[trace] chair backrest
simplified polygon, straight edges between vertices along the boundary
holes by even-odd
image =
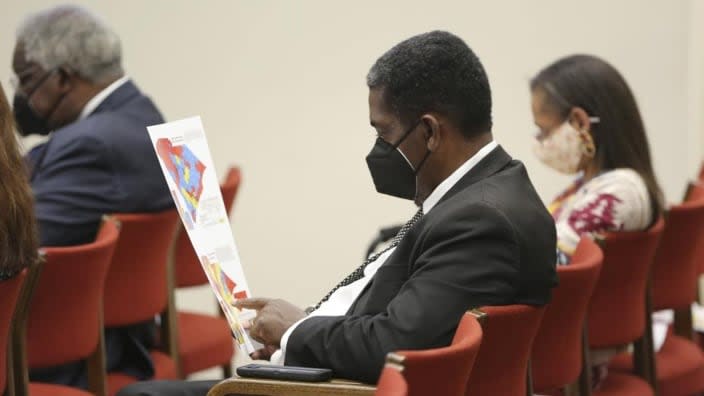
[[[456,331],[451,345],[447,347],[422,350],[407,350],[399,351],[389,354],[387,360],[397,364],[403,366],[403,374],[408,385],[408,394],[420,396],[432,394],[445,395],[463,395],[482,340],[482,328],[472,313],[466,313],[462,318]]]
[[[378,396],[408,396],[408,385],[402,373],[403,367],[392,363],[387,363],[384,367],[376,388],[375,395]],[[440,392],[435,394],[441,394]]]
[[[578,378],[582,367],[582,337],[587,309],[602,266],[603,254],[596,242],[586,236],[580,241],[569,265],[556,267],[560,283],[553,291],[551,302],[547,306],[532,348],[531,360],[533,385],[536,392],[548,392],[572,383]]]
[[[27,275],[28,270],[24,269],[12,278],[0,281],[0,317],[0,353],[0,394],[5,394],[8,383],[8,379],[12,378],[11,364],[8,365],[9,352],[10,348],[10,340],[11,326],[16,307],[24,281]]]
[[[694,200],[671,206],[667,214],[665,226],[655,258],[652,270],[652,301],[654,310],[686,308],[697,299],[697,281],[701,258],[697,253],[704,252],[701,248],[704,243],[704,199]]]
[[[704,200],[704,181],[700,181],[698,182],[689,182],[685,193],[684,200],[686,202]]]
[[[105,220],[102,225],[94,242],[88,244],[66,247],[48,247],[43,249],[45,261],[32,298],[26,325],[27,361],[29,368],[37,368],[53,366],[87,358],[95,351],[102,333],[102,299],[105,281],[119,236],[119,225],[113,220]]]
[[[591,348],[603,348],[627,344],[639,338],[644,332],[645,324],[646,290],[650,271],[664,227],[664,221],[661,217],[648,231],[610,233],[601,241],[604,258],[600,276],[592,296],[587,316],[589,344]]]
[[[486,313],[486,317],[481,320],[483,332],[481,346],[468,382],[466,392],[466,396],[503,395],[525,395],[527,386],[526,378],[529,358],[533,341],[538,329],[545,308],[525,305],[502,306],[482,307],[481,311]]]
[[[684,201],[689,202],[704,201],[704,180],[700,179],[700,181],[693,183],[689,183],[685,194]],[[701,243],[697,243],[696,256],[697,256],[698,266],[697,270],[699,275],[704,274],[704,247]],[[704,171],[704,167],[703,165],[702,171]]]
[[[113,216],[121,222],[120,236],[105,284],[104,304],[105,327],[125,326],[150,320],[165,309],[168,301],[167,264],[169,252],[173,242],[179,216],[175,208],[166,211],[155,213],[129,214],[117,214]]]
[[[225,179],[221,185],[221,191],[226,210],[228,214],[232,212],[231,211],[241,183],[241,171],[239,167],[233,166],[228,169],[228,172]]]
[[[185,287],[196,286],[208,283],[208,280],[198,258],[197,258],[187,234],[183,227],[179,226],[178,234],[176,238],[174,260],[176,287]],[[241,170],[237,167],[230,167],[224,181],[220,187],[227,214],[231,213],[233,206],[241,181]]]

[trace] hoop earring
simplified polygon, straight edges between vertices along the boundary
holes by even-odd
[[[593,139],[591,135],[588,131],[580,131],[581,136],[583,145],[582,146],[582,151],[583,155],[590,159],[594,159],[596,152],[596,148]]]

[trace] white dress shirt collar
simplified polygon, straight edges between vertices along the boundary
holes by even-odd
[[[492,140],[459,167],[449,176],[437,186],[429,196],[425,200],[422,205],[423,213],[427,214],[440,200],[457,182],[492,151],[499,145],[493,140]]]
[[[129,80],[129,76],[123,76],[112,83],[98,93],[86,103],[79,116],[78,120],[82,120],[89,116],[102,102],[121,86]]]

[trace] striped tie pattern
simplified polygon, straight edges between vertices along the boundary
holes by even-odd
[[[315,306],[313,310],[318,309],[320,305],[329,299],[332,294],[340,288],[348,285],[364,277],[364,271],[367,265],[376,261],[383,254],[397,246],[407,233],[420,219],[423,215],[422,207],[416,213],[399,231],[387,248],[367,258],[362,265],[357,268],[339,283]]]

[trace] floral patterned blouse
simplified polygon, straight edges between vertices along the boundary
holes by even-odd
[[[622,168],[605,172],[585,183],[580,177],[568,188],[556,197],[548,208],[556,222],[557,236],[557,249],[558,265],[567,265],[582,236],[587,235],[593,237],[606,232],[621,231],[634,231],[646,229],[652,222],[653,211],[648,191],[644,182],[638,173],[628,168]]]

